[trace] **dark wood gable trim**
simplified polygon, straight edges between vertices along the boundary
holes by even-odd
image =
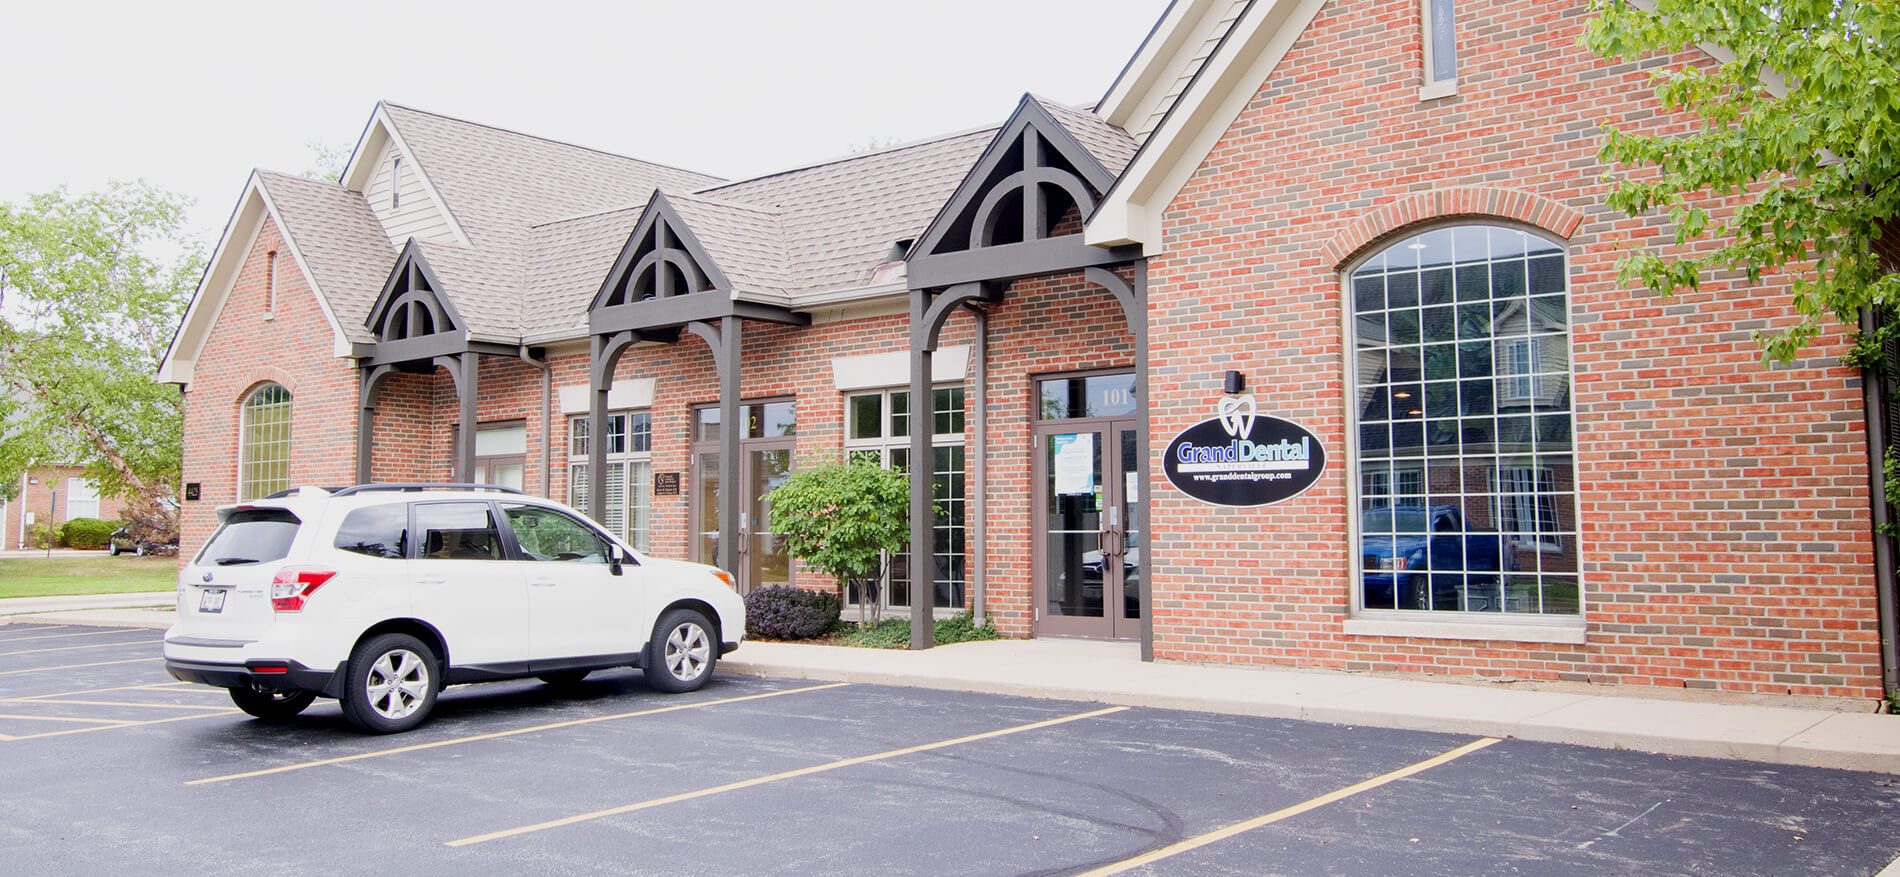
[[[426,361],[438,356],[459,354],[469,349],[465,321],[448,298],[442,294],[442,285],[429,265],[416,240],[412,237],[403,249],[370,312],[366,325],[377,340],[364,364],[369,366]]]
[[[1141,257],[1137,248],[1102,249],[1083,244],[1080,229],[1115,179],[1035,98],[1026,96],[922,235],[906,261],[912,288],[939,288],[961,283],[1012,279],[1066,270],[1122,263]],[[1072,216],[1075,226],[1072,233],[1056,233]]]

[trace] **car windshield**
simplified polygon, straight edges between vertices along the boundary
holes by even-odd
[[[296,516],[285,509],[242,509],[231,513],[197,558],[196,564],[226,566],[278,560],[286,556],[301,523]]]

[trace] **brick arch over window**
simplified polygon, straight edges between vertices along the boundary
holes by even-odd
[[[251,397],[258,389],[267,384],[276,384],[284,388],[293,398],[298,395],[299,389],[297,383],[289,373],[279,368],[268,366],[254,366],[244,371],[241,383],[243,390],[237,395],[235,402],[241,405]]]
[[[1567,240],[1586,217],[1582,212],[1546,197],[1518,190],[1488,187],[1456,187],[1412,194],[1385,205],[1351,222],[1322,247],[1322,257],[1335,269],[1341,268],[1372,244],[1403,228],[1425,221],[1462,216],[1504,218],[1535,226]]]

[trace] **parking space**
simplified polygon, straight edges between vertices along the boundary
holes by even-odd
[[[272,725],[238,714],[219,690],[171,682],[158,659],[157,633],[19,624],[0,626],[0,781],[10,816],[0,827],[0,856],[28,874],[108,871],[586,873],[1210,874],[1471,874],[1476,873],[1875,874],[1900,848],[1900,783],[1888,776],[1234,716],[879,686],[721,676],[691,695],[658,695],[632,669],[602,673],[569,690],[527,681],[449,688],[430,723],[410,734],[371,738],[351,731],[333,702],[322,701],[292,722]]]

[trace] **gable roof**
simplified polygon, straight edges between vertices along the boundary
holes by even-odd
[[[778,209],[787,255],[785,282],[787,293],[811,293],[866,285],[876,267],[889,261],[894,245],[917,238],[996,133],[992,127],[907,144],[747,180],[703,189],[697,193],[701,197]]]
[[[385,280],[397,250],[363,200],[329,182],[259,170],[258,181],[276,208],[274,218],[303,260],[304,271],[336,319],[341,331],[351,342],[366,343],[375,341],[365,322]]]
[[[187,384],[191,382],[197,360],[249,254],[247,250],[267,221],[275,223],[283,237],[288,253],[309,284],[314,298],[332,330],[332,352],[339,356],[355,354],[358,345],[374,341],[362,321],[382,284],[378,276],[396,253],[362,200],[340,197],[334,184],[253,170],[160,363],[157,377],[161,382]]]
[[[1326,0],[1249,0],[1236,18],[1146,139],[1085,227],[1085,241],[1096,246],[1140,244],[1150,257],[1162,251],[1161,214],[1321,10]],[[1218,0],[1195,0],[1169,9],[1170,16],[1185,7],[1214,9]]]

